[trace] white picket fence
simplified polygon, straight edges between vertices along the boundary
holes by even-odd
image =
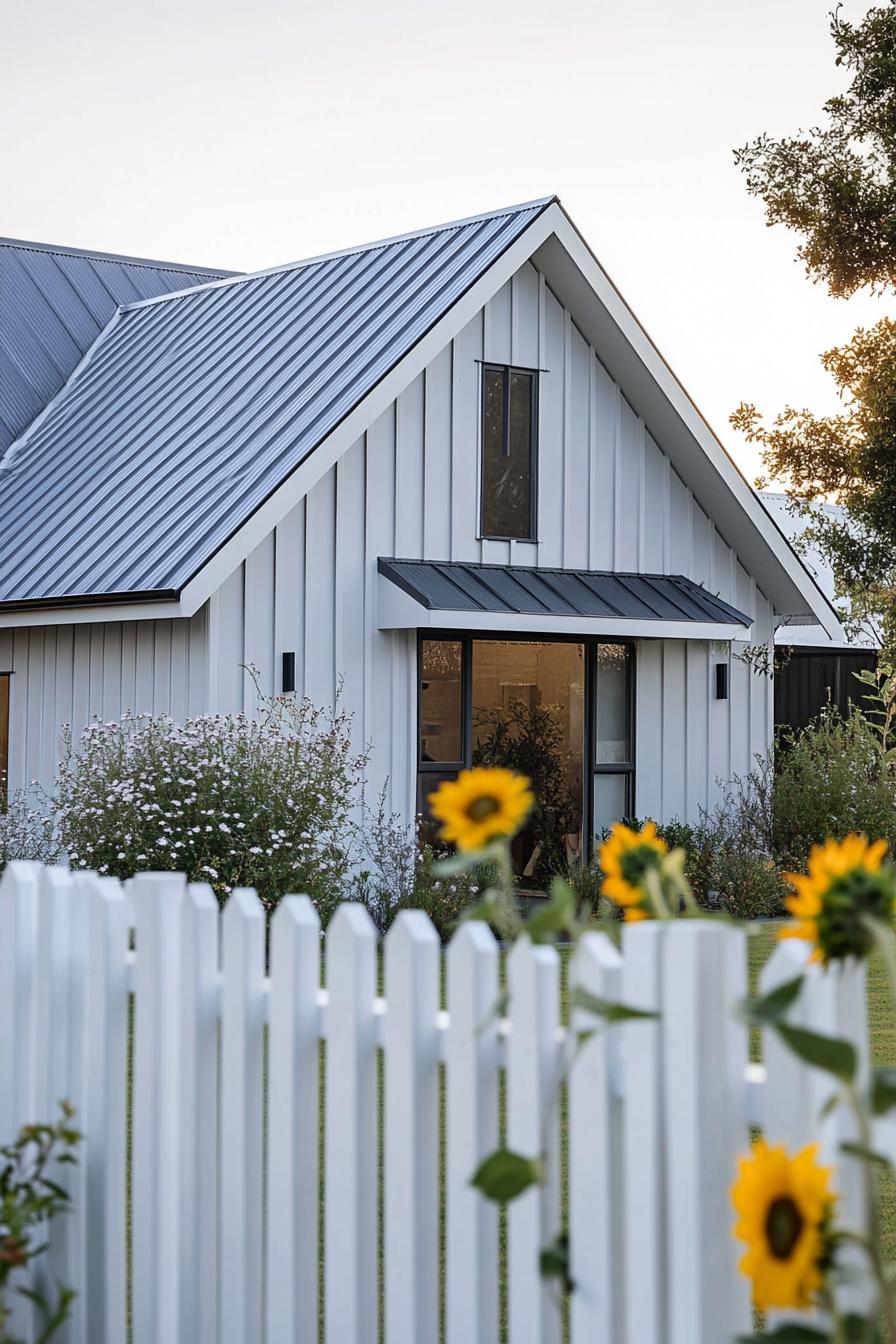
[[[328,1344],[497,1344],[503,1286],[510,1344],[557,1344],[564,1333],[555,1290],[538,1275],[539,1250],[559,1232],[564,1171],[573,1281],[568,1334],[574,1344],[718,1344],[751,1327],[747,1283],[738,1273],[728,1189],[753,1123],[792,1146],[813,1137],[831,1081],[764,1042],[769,1084],[748,1061],[747,1033],[730,1009],[746,991],[745,933],[716,921],[627,926],[621,955],[601,933],[582,939],[569,978],[597,995],[660,1013],[589,1036],[573,1066],[565,1102],[566,1145],[553,1083],[573,1037],[598,1025],[585,1011],[561,1028],[561,966],[555,948],[519,942],[507,958],[508,1017],[498,1017],[500,950],[485,925],[465,924],[447,949],[442,1011],[440,943],[423,913],[403,912],[385,941],[383,998],[378,995],[377,935],[361,906],[341,907],[323,943],[313,905],[303,896],[284,899],[271,925],[269,978],[265,972],[265,919],[254,892],[235,891],[221,917],[211,890],[169,874],[144,874],[128,883],[18,862],[0,880],[0,1142],[26,1122],[54,1118],[60,1098],[71,1099],[86,1137],[79,1166],[69,1169],[75,1212],[54,1225],[40,1277],[73,1285],[78,1293],[66,1344],[297,1344],[319,1340],[319,1262],[323,1256],[323,1335]],[[498,1212],[468,1184],[476,1165],[498,1144],[502,1076],[508,1147],[528,1155],[547,1153],[547,1180],[509,1205],[505,1253],[500,1249]],[[852,1038],[865,1031],[864,977],[858,968],[841,975],[812,973],[794,1019]],[[783,943],[765,970],[766,988],[797,973],[806,949]],[[838,1113],[822,1122],[823,1153],[833,1158],[846,1132]],[[846,1165],[841,1186],[846,1208],[859,1208],[860,1190]],[[23,1300],[13,1325],[29,1341],[35,1326]],[[379,1236],[381,1128],[383,1236]]]

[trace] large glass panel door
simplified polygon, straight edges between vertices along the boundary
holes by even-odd
[[[539,887],[568,864],[582,857],[585,718],[585,645],[571,642],[477,640],[472,641],[471,756],[473,765],[504,765],[531,777],[537,802],[528,825],[514,843],[514,868],[523,882]]]

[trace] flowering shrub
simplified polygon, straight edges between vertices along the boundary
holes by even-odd
[[[438,864],[447,856],[447,849],[439,849],[424,839],[422,821],[418,816],[414,829],[409,829],[400,816],[386,813],[384,793],[380,798],[377,812],[366,827],[364,839],[366,865],[355,878],[353,897],[366,905],[380,933],[386,932],[401,909],[422,909],[428,914],[443,942],[448,940],[466,909],[474,904],[492,876],[485,866],[446,875],[437,872]]]
[[[25,791],[16,791],[10,796],[6,811],[0,811],[0,874],[10,860],[32,860],[48,864],[58,861],[59,847],[51,812],[38,806],[38,799],[32,799]]]
[[[364,757],[351,753],[348,717],[316,709],[308,700],[263,697],[258,717],[202,715],[179,725],[167,716],[126,716],[119,722],[92,722],[75,745],[69,736],[53,805],[63,848],[72,866],[124,878],[146,870],[183,871],[191,881],[208,881],[222,903],[235,886],[254,885],[268,910],[288,891],[309,894],[325,922],[343,895],[354,855],[356,831],[352,813],[360,800]]]

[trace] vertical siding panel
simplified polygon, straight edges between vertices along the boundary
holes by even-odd
[[[307,497],[306,518],[306,554],[305,597],[306,615],[305,690],[310,699],[319,706],[333,705],[335,691],[334,606],[335,587],[335,473],[331,469],[313,488]]]
[[[102,688],[102,697],[99,711],[104,720],[110,721],[119,719],[121,711],[121,624],[113,622],[103,625]]]
[[[662,789],[662,773],[657,756],[657,748],[663,741],[663,642],[655,640],[643,640],[636,645],[636,745],[635,811],[639,817],[661,818],[663,806]]]
[[[512,350],[512,315],[513,281],[508,281],[485,306],[484,315],[484,343],[482,357],[488,362],[503,364],[510,364],[514,362]]]
[[[645,433],[643,442],[644,468],[642,483],[643,515],[643,529],[641,545],[642,562],[646,572],[661,573],[666,569],[666,526],[669,497],[666,468],[667,461],[652,438]]]
[[[208,633],[209,603],[207,603],[189,620],[188,673],[188,698],[187,711],[189,717],[208,712],[210,686]]]
[[[53,769],[54,777],[62,758],[64,749],[63,734],[63,725],[72,723],[74,684],[74,626],[58,626],[57,635],[57,660],[55,714],[53,742],[54,746]],[[0,657],[0,668],[2,668],[2,657]]]
[[[170,713],[177,722],[184,722],[188,711],[189,655],[189,624],[187,620],[180,618],[171,621]]]
[[[269,695],[275,691],[273,638],[274,626],[274,535],[271,531],[247,558],[245,564],[244,662],[246,669],[254,668],[257,675],[258,689],[249,670],[244,671],[244,706],[254,708],[258,701],[258,694]]]
[[[156,628],[154,650],[153,681],[153,713],[158,714],[170,714],[171,694],[171,644],[172,634],[170,621],[157,621]]]
[[[27,669],[27,656],[30,631],[23,629],[11,630],[9,666],[13,674],[10,679],[9,765],[9,790],[25,787],[28,781],[27,768],[27,748],[26,731],[29,714],[29,703]]]
[[[80,735],[90,718],[89,684],[90,649],[91,643],[90,625],[76,625],[74,629],[72,726],[73,741],[77,743]]]
[[[490,363],[509,364],[513,362],[513,286],[509,281],[483,309],[483,360]],[[476,457],[472,472],[476,493],[471,520],[474,535],[480,535],[482,464],[482,384],[481,371],[477,386]],[[514,542],[481,537],[478,557],[483,563],[507,565],[513,562]],[[453,474],[464,468],[457,461],[453,468]],[[461,527],[466,524],[461,518]]]
[[[589,515],[589,417],[591,357],[589,347],[568,318],[566,328],[566,348],[567,356],[565,392],[564,481],[564,563],[574,568],[587,568],[589,561],[588,533]]]
[[[542,365],[538,343],[539,330],[538,317],[538,302],[539,280],[538,274],[532,265],[528,263],[512,278],[512,345],[511,354],[512,362],[523,367],[537,369]]]
[[[731,773],[744,774],[752,767],[751,739],[750,734],[753,695],[760,693],[757,684],[759,678],[742,658],[732,657],[731,663],[729,692],[731,735]],[[742,611],[749,612],[753,606],[750,580],[739,564],[734,563],[734,594],[732,600]],[[738,641],[732,650],[742,653],[750,647],[748,641]]]
[[[25,726],[25,743],[28,776],[24,783],[28,785],[37,778],[40,770],[40,756],[42,731],[43,703],[43,666],[45,639],[45,628],[34,628],[29,631],[27,664],[28,706],[27,722]]]
[[[707,696],[710,683],[708,672],[708,644],[704,641],[689,641],[685,647],[686,675],[686,792],[685,820],[696,822],[699,818],[700,809],[707,806],[707,775],[709,720]]]
[[[691,495],[692,535],[692,543],[691,566],[687,576],[705,585],[710,592],[717,592],[712,559],[713,529],[709,519]]]
[[[431,559],[449,559],[451,543],[451,380],[452,348],[447,346],[425,370],[424,521],[424,555]]]
[[[592,399],[590,491],[591,499],[590,566],[597,569],[612,569],[614,562],[615,531],[617,413],[619,404],[616,387],[596,357],[592,364]]]
[[[668,640],[663,643],[663,689],[662,790],[663,821],[676,817],[683,818],[686,807],[686,777],[687,741],[690,728],[686,718],[685,651],[684,641]]]
[[[377,627],[376,602],[365,603],[364,626],[367,671],[364,688],[364,717],[362,741],[372,746],[369,774],[370,797],[374,798],[390,773],[393,701],[393,642],[397,637],[394,633],[382,632]],[[395,532],[394,506],[395,496],[395,417],[380,418],[368,433],[366,459],[366,492],[367,582],[372,588],[375,581],[377,556],[387,554],[394,544]]]
[[[563,464],[565,349],[564,329],[565,325],[564,311],[550,291],[545,288],[543,292],[544,362],[547,371],[541,375],[540,418],[539,437],[542,469],[539,474],[539,565],[558,566],[563,563]]]
[[[45,784],[53,779],[56,754],[55,750],[56,728],[56,679],[57,627],[46,627],[43,655],[42,680],[42,720],[39,726],[39,753],[35,777]]]
[[[424,466],[424,376],[420,375],[398,398],[396,406],[396,507],[394,551],[396,556],[407,558],[423,558]]]
[[[274,627],[275,690],[279,693],[282,689],[282,656],[285,651],[295,653],[297,691],[301,691],[302,675],[302,660],[300,656],[303,597],[304,546],[303,539],[304,502],[290,511],[276,530],[275,549],[276,574],[275,580]]]
[[[454,340],[453,347],[451,428],[451,559],[474,560],[480,559],[476,520],[477,488],[477,448],[478,440],[480,367],[477,361],[482,357],[482,319],[480,315],[467,324]]]
[[[152,713],[153,708],[153,675],[155,660],[155,637],[156,631],[154,622],[142,621],[137,624],[136,639],[136,672],[134,710],[136,714]]]
[[[122,713],[129,711],[133,713],[135,706],[136,659],[136,634],[137,622],[130,621],[122,624],[121,631],[121,674],[120,701]]]
[[[365,525],[365,457],[363,440],[358,440],[337,464],[336,498],[335,657],[337,675],[342,678],[342,708],[352,714],[355,722],[360,722],[363,716],[364,696],[364,629],[366,548]],[[375,572],[371,569],[371,581],[375,583]]]
[[[669,516],[669,572],[691,576],[692,565],[691,554],[692,503],[688,490],[676,472],[670,471],[668,484],[669,494],[668,508]]]
[[[639,568],[640,476],[640,460],[643,427],[627,402],[621,399],[618,501],[617,525],[616,566],[621,572],[635,572]]]

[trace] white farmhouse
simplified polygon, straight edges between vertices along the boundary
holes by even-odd
[[[0,770],[8,762],[10,788],[53,779],[63,725],[145,711],[186,714],[252,709],[255,687],[244,666],[254,664],[264,692],[303,694],[326,706],[340,693],[359,745],[371,743],[370,787],[387,783],[392,807],[410,816],[435,782],[475,760],[499,757],[508,733],[550,765],[564,806],[566,850],[579,852],[601,826],[622,815],[692,818],[772,740],[772,684],[733,653],[772,641],[780,623],[815,623],[835,637],[840,629],[830,603],[699,414],[555,197],[253,275],[217,276],[194,269],[10,241],[0,245],[0,609]]]

